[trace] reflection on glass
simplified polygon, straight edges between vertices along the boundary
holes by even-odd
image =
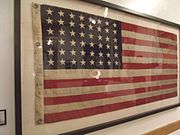
[[[105,17],[107,17],[108,13],[108,7],[105,7],[104,16]]]
[[[108,18],[106,18],[108,13],[108,8],[105,8],[104,17],[57,7],[53,7],[45,5],[41,8],[42,12],[43,63],[44,73],[45,74],[44,87],[46,93],[45,102],[46,109],[45,112],[45,123],[74,119],[119,110],[146,104],[170,98],[177,97],[177,37],[175,34],[146,27],[136,24]]]
[[[101,74],[100,70],[94,70],[92,73],[92,77],[98,79],[100,78]]]

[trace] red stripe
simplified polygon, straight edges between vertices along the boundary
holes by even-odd
[[[175,59],[178,57],[176,55],[166,54],[159,53],[147,52],[137,51],[127,50],[123,50],[122,53],[123,56],[127,56],[138,57],[146,57],[150,58],[148,57],[153,58],[158,58],[171,59]]]
[[[124,30],[135,32],[139,33],[144,34],[150,35],[158,37],[167,38],[172,40],[177,41],[177,37],[176,34],[171,33],[167,32],[154,29],[140,26],[136,25],[123,22],[121,24],[121,29]]]
[[[92,100],[108,98],[122,96],[129,95],[133,95],[139,93],[144,93],[152,91],[162,90],[165,89],[174,88],[178,85],[175,83],[174,84],[170,84],[159,86],[146,87],[130,89],[114,91],[108,91],[107,89],[107,92],[97,93],[89,94],[79,95],[71,96],[55,97],[45,97],[44,100],[44,105],[49,105],[62,104],[66,103],[79,102],[83,101]]]
[[[73,79],[54,80],[44,80],[44,89],[57,88],[77,87],[90,86],[103,85],[118,84],[129,83],[144,82],[149,81],[164,80],[173,79],[177,79],[177,75],[175,74],[171,75],[163,75],[147,76],[129,77],[123,77],[105,78],[98,78],[100,79],[91,78]]]
[[[165,99],[170,98],[177,96],[177,92],[175,92],[171,93],[162,95],[156,96],[145,98],[123,102],[114,104],[110,104],[103,106],[99,106],[91,108],[89,108],[78,110],[69,111],[56,113],[46,114],[44,115],[44,119],[45,123],[48,123],[60,121],[73,119],[85,117],[98,114],[114,111],[127,108],[141,105],[157,101]]]
[[[158,42],[149,41],[145,40],[141,40],[133,38],[127,37],[122,37],[122,43],[127,44],[137,45],[146,46],[154,47],[161,48],[169,49],[173,50],[177,50],[177,46],[167,44]]]
[[[177,64],[169,64],[155,63],[123,63],[122,65],[122,69],[155,69],[153,68],[158,69],[176,69],[177,68]]]

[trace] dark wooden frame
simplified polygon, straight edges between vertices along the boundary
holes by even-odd
[[[0,109],[0,113],[3,112],[4,114],[4,123],[0,123],[0,126],[6,125],[7,124],[6,111],[5,109],[1,110]]]
[[[21,0],[14,0],[14,52],[15,50],[14,57],[15,65],[14,69],[15,73],[15,115],[16,131],[16,135],[22,135],[22,114],[21,109],[22,111],[21,104],[22,104],[21,99],[21,24]],[[112,121],[104,123],[97,125],[92,126],[85,128],[62,134],[63,135],[81,135],[85,134],[99,130],[114,126],[120,124],[130,121],[142,118],[143,117],[158,113],[164,111],[180,106],[180,103],[173,105],[159,109],[154,110],[136,115],[128,117],[128,118],[119,119]],[[124,12],[138,16],[152,20],[175,27],[180,29],[180,25],[163,19],[149,15],[134,11],[117,5],[106,2],[99,0],[81,0],[83,1],[94,4],[102,6],[109,7],[109,8]]]
[[[14,0],[14,62],[15,82],[15,131],[16,135],[22,135],[22,116],[21,111],[22,110],[21,103],[21,29],[20,25],[21,19],[21,0]]]

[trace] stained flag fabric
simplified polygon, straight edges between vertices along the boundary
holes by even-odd
[[[171,33],[164,31],[141,26],[138,24],[129,23],[116,20],[86,13],[47,5],[41,5],[41,24],[43,64],[43,77],[44,123],[48,123],[86,117],[103,113],[106,113],[123,109],[142,105],[175,97],[177,96],[177,38],[176,34]]]

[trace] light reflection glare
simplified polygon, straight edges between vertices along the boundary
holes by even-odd
[[[47,44],[50,45],[52,44],[52,40],[49,39]]]
[[[106,7],[105,6],[104,17],[107,17],[108,13],[108,8]]]
[[[91,23],[96,24],[96,21],[94,20],[91,21],[93,22]]]
[[[93,70],[92,77],[98,79],[99,79],[101,74],[100,70],[95,70],[94,72]]]
[[[37,47],[40,49],[43,47],[41,46]]]

